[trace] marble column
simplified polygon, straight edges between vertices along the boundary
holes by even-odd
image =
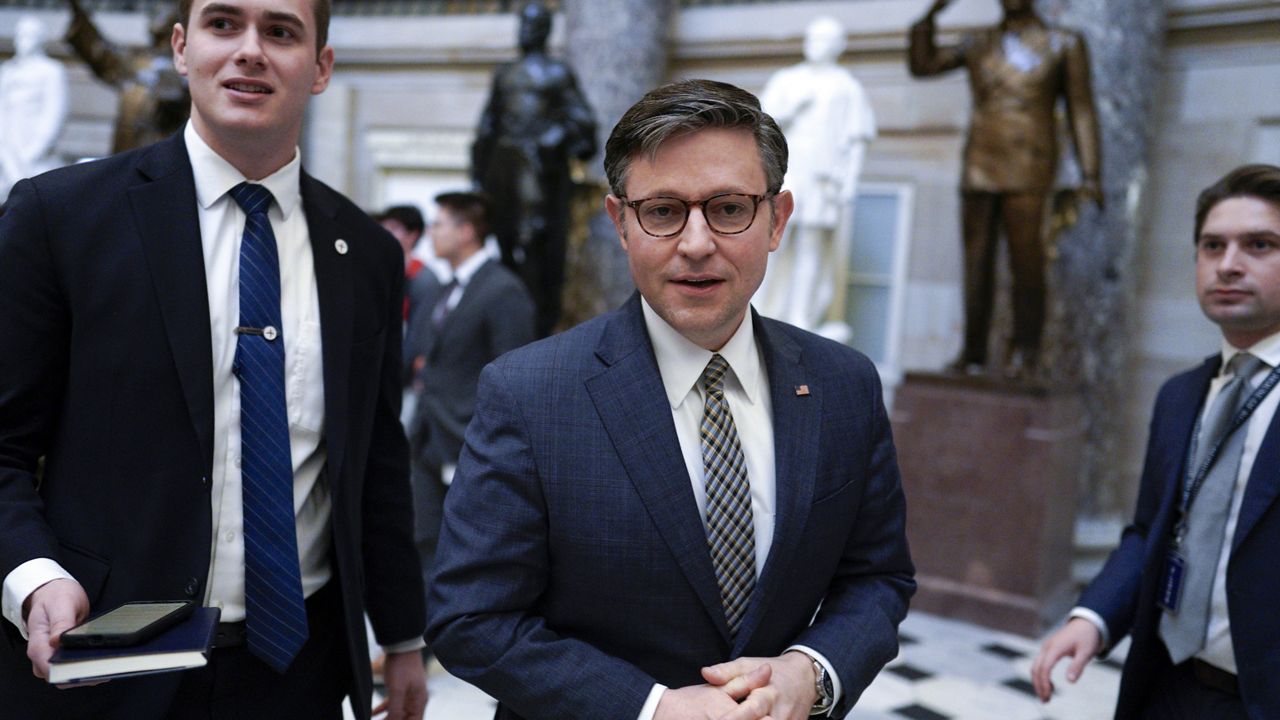
[[[1082,388],[1087,428],[1080,478],[1080,515],[1087,519],[1129,512],[1125,485],[1137,479],[1123,477],[1121,440],[1126,406],[1132,400],[1125,390],[1129,379],[1128,354],[1136,323],[1133,316],[1138,276],[1135,267],[1135,249],[1143,217],[1155,95],[1152,89],[1159,86],[1159,65],[1163,50],[1165,7],[1161,0],[1038,0],[1037,9],[1049,23],[1081,30],[1089,45],[1093,86],[1102,135],[1102,182],[1106,205],[1101,213],[1090,204],[1083,208],[1078,222],[1059,237],[1052,275],[1055,287],[1051,311],[1056,329],[1055,375]]]
[[[599,153],[585,164],[585,183],[580,198],[575,198],[575,227],[583,226],[576,220],[583,217],[589,231],[570,238],[571,243],[563,325],[575,324],[620,305],[633,290],[627,264],[612,224],[603,211],[603,197],[608,191],[603,172],[604,143],[620,116],[646,92],[666,80],[667,33],[677,6],[677,0],[563,0],[562,7],[566,22],[565,54],[597,116]]]

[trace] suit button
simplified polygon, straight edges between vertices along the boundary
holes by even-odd
[[[209,486],[209,479],[207,475],[200,477],[200,483],[202,487],[207,489]]]
[[[191,576],[188,580],[184,589],[185,593],[188,597],[194,597],[198,588],[199,584],[197,579]]]

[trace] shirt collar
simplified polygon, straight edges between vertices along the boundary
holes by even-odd
[[[1280,331],[1259,341],[1250,347],[1242,349],[1234,347],[1223,338],[1222,345],[1222,363],[1219,373],[1225,373],[1229,361],[1237,354],[1241,352],[1247,352],[1262,360],[1271,368],[1280,366]]]
[[[235,186],[248,180],[237,169],[213,150],[199,135],[189,120],[184,130],[184,138],[192,166],[197,200],[202,209],[207,210],[224,197]],[[296,149],[291,161],[267,177],[253,182],[264,186],[270,191],[284,218],[288,219],[300,203],[300,152]]]
[[[673,409],[680,405],[699,381],[713,353],[688,340],[661,318],[642,296],[641,300],[644,321],[653,346],[658,367],[669,402]],[[750,403],[754,404],[760,400],[761,359],[756,347],[750,311],[732,337],[718,352],[731,367],[725,379],[735,378]]]
[[[472,255],[461,263],[453,272],[453,278],[461,287],[466,287],[479,269],[489,258],[486,252],[482,249]]]

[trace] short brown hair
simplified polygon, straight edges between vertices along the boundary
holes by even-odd
[[[778,193],[787,169],[788,151],[786,140],[773,118],[762,110],[758,98],[749,92],[727,83],[701,79],[670,82],[651,91],[625,113],[614,128],[606,144],[604,165],[611,192],[618,197],[624,197],[624,187],[631,162],[641,152],[652,157],[663,142],[673,137],[708,128],[743,128],[751,131],[756,140],[767,182],[767,193]]]
[[[317,54],[327,43],[331,6],[330,0],[312,0],[313,11],[316,27],[316,48]],[[186,29],[189,22],[194,0],[178,0],[179,23]]]
[[[485,194],[470,192],[447,192],[436,196],[435,201],[438,206],[448,210],[459,220],[473,227],[478,242],[483,245],[490,231],[489,209],[491,204]]]
[[[1280,167],[1264,164],[1248,164],[1236,168],[1200,193],[1196,204],[1194,242],[1198,243],[1202,228],[1208,214],[1214,206],[1225,200],[1238,197],[1253,197],[1269,203],[1280,211]]]
[[[381,213],[374,216],[375,220],[381,223],[388,220],[397,222],[404,226],[407,231],[421,233],[425,231],[425,223],[422,213],[418,208],[411,205],[397,205],[389,207]]]

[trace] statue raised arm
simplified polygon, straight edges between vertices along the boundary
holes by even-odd
[[[79,58],[85,62],[99,79],[118,90],[119,102],[112,151],[116,152],[156,142],[179,130],[186,121],[190,108],[190,100],[185,81],[173,65],[169,40],[178,15],[167,3],[156,8],[151,17],[149,27],[151,46],[144,50],[121,49],[105,38],[77,0],[69,0],[72,16],[65,38]]]
[[[956,47],[938,47],[935,37],[935,15],[947,5],[947,0],[938,0],[910,30],[909,69],[913,75],[924,78],[964,66],[968,73],[974,105],[964,152],[961,183],[964,248],[964,284],[965,332],[963,348],[953,367],[964,372],[979,372],[988,365],[987,348],[995,292],[995,244],[1001,232],[1007,237],[1012,274],[1013,333],[1004,355],[1003,370],[1010,376],[1030,375],[1037,368],[1046,308],[1046,258],[1042,231],[1045,209],[1056,175],[1058,155],[1055,108],[1060,99],[1065,101],[1076,156],[1083,178],[1078,194],[1101,204],[1099,131],[1089,77],[1088,51],[1083,37],[1076,32],[1047,25],[1032,9],[1032,0],[1001,0],[1004,19],[996,26],[967,34]]]

